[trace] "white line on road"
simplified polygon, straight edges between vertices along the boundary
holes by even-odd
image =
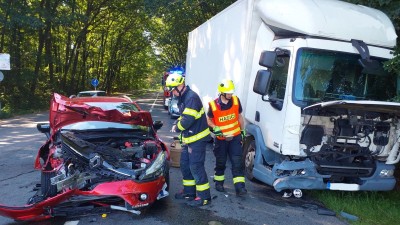
[[[63,225],[77,225],[79,223],[79,219],[78,221],[69,221],[65,222],[65,224]]]
[[[149,111],[150,112],[152,112],[152,108],[153,109],[156,102],[160,93],[158,91],[157,96],[152,105]]]

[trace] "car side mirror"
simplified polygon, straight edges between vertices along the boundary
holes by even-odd
[[[159,130],[163,125],[163,121],[154,121],[153,123],[153,127],[155,130]]]
[[[37,130],[41,132],[42,133],[49,133],[50,131],[50,124],[48,123],[38,123],[37,126]]]
[[[48,123],[38,123],[37,126],[37,130],[40,132],[45,134],[47,138],[50,138],[50,124]]]

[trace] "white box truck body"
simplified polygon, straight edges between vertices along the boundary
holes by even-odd
[[[400,79],[383,70],[383,63],[392,57],[397,37],[392,23],[384,13],[375,9],[334,0],[239,0],[194,30],[189,34],[186,68],[186,83],[201,96],[206,111],[209,102],[218,96],[217,85],[223,79],[232,79],[236,87],[235,94],[240,98],[246,123],[247,136],[243,144],[246,177],[256,179],[273,186],[278,191],[289,189],[322,189],[355,191],[360,190],[393,190],[396,181],[393,175],[396,163],[400,160],[399,144],[400,138],[400,104],[393,101],[394,97],[400,93]]]

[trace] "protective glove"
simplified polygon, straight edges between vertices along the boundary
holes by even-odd
[[[246,130],[241,130],[241,135],[243,140],[246,136]]]
[[[217,136],[223,136],[223,134],[220,128],[221,127],[215,126],[213,129],[213,133]]]
[[[182,131],[178,136],[180,144],[184,143],[183,142]]]

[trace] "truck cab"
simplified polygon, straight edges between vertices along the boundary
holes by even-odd
[[[261,181],[274,187],[276,191],[310,189],[357,191],[361,190],[378,191],[392,190],[397,182],[393,176],[395,165],[400,159],[399,145],[400,137],[400,103],[396,102],[400,93],[400,78],[384,70],[384,64],[393,57],[393,50],[397,38],[393,25],[387,16],[379,10],[335,0],[317,0],[311,1],[291,0],[287,1],[271,0],[239,0],[189,34],[186,81],[202,98],[205,107],[215,94],[210,88],[210,84],[216,84],[223,79],[232,79],[236,87],[235,93],[241,100],[246,126],[247,136],[243,143],[244,155],[243,159],[247,178]]]

